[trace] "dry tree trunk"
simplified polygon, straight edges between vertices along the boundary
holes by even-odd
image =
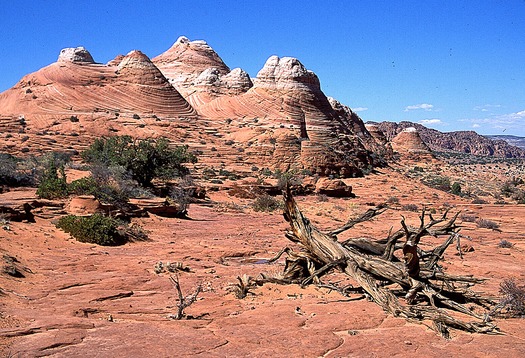
[[[451,243],[459,239],[459,229],[455,222],[457,214],[447,221],[446,213],[438,220],[423,211],[420,217],[420,226],[416,228],[408,226],[402,217],[401,229],[393,234],[389,233],[387,239],[378,241],[360,238],[339,242],[336,235],[349,229],[358,223],[369,220],[385,211],[384,208],[371,209],[357,219],[351,220],[340,228],[325,232],[318,230],[300,211],[288,188],[283,193],[285,204],[284,213],[285,219],[290,223],[291,229],[285,236],[302,247],[300,253],[285,248],[274,260],[284,252],[289,254],[282,279],[273,279],[264,276],[256,282],[260,284],[265,282],[296,283],[306,284],[310,282],[319,283],[321,277],[333,268],[337,268],[357,282],[369,297],[390,314],[417,321],[431,320],[434,324],[434,329],[445,337],[448,337],[450,328],[479,333],[499,333],[498,328],[489,322],[489,315],[481,316],[465,305],[469,303],[487,309],[491,308],[494,304],[491,300],[471,291],[469,287],[484,280],[469,276],[453,276],[442,272],[438,264],[444,253]],[[449,235],[444,243],[427,252],[423,252],[418,246],[421,238],[429,236]],[[394,257],[394,252],[401,248],[403,252],[404,264]],[[388,288],[389,283],[400,285],[403,297],[398,297],[400,290],[395,291]],[[460,320],[454,312],[476,319],[471,322]],[[427,216],[430,221],[425,223]]]

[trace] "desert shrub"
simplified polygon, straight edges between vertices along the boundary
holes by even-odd
[[[418,212],[419,210],[418,206],[415,204],[407,204],[403,206],[402,209],[407,211]]]
[[[64,166],[57,167],[54,160],[50,159],[40,179],[40,182],[36,194],[41,198],[48,199],[52,199],[63,198],[68,196],[68,186],[66,181],[66,177],[64,169]]]
[[[398,204],[399,202],[399,198],[395,196],[392,196],[388,198],[387,201],[388,204]]]
[[[517,187],[515,191],[511,196],[511,198],[517,202],[519,204],[525,204],[525,190],[523,190],[518,188]]]
[[[455,195],[462,195],[462,189],[460,183],[456,182],[454,182],[451,187],[451,193]]]
[[[316,197],[317,201],[320,202],[328,202],[329,200],[327,195],[325,194],[318,194]]]
[[[435,175],[437,176],[429,176],[422,180],[422,183],[432,188],[433,188],[444,191],[451,191],[450,178],[443,176]]]
[[[478,219],[476,222],[477,226],[480,228],[485,228],[495,230],[499,228],[499,226],[496,222],[486,219]]]
[[[525,285],[517,285],[514,279],[510,278],[511,279],[506,279],[500,284],[500,288],[499,292],[501,296],[501,299],[497,306],[496,305],[495,311],[500,312],[504,309],[508,315],[512,317],[521,317],[525,316]]]
[[[222,168],[218,170],[220,171],[219,172],[218,175],[221,176],[225,177],[230,180],[234,181],[240,179],[240,177],[239,175]]]
[[[21,167],[20,163],[22,160],[11,155],[6,153],[0,153],[0,185],[15,186],[32,186],[34,183],[34,171],[30,170],[25,170]]]
[[[273,212],[273,211],[281,209],[283,206],[281,202],[275,198],[267,194],[265,194],[257,197],[254,201],[252,205],[254,211],[261,212]]]
[[[498,247],[501,248],[512,248],[513,246],[513,244],[507,240],[503,239],[498,243]]]
[[[170,187],[169,192],[169,199],[177,205],[181,216],[187,216],[187,211],[190,205],[194,200],[192,195],[193,191],[193,181],[190,176],[186,176],[177,186]]]
[[[476,221],[476,217],[475,215],[463,213],[463,214],[460,215],[460,219],[464,222],[474,222]]]
[[[70,215],[60,218],[56,226],[69,234],[80,242],[92,243],[105,246],[109,246],[122,244],[124,240],[118,231],[118,222],[114,219],[97,213],[91,216],[85,217]]]
[[[68,193],[76,195],[95,195],[99,188],[99,185],[95,179],[91,176],[87,177],[75,180],[68,185]]]
[[[169,149],[169,144],[166,139],[162,138],[155,141],[151,140],[136,140],[129,136],[116,136],[107,138],[98,139],[85,151],[82,154],[83,159],[90,163],[97,163],[107,166],[119,166],[123,168],[131,175],[132,179],[138,182],[141,186],[148,187],[154,178],[165,179],[169,179],[188,174],[189,170],[182,164],[190,162],[193,163],[198,160],[192,153],[188,152],[188,146],[179,146],[173,149]]]
[[[114,206],[118,209],[124,209],[128,203],[129,199],[133,191],[126,188],[122,189],[118,184],[111,181],[106,181],[98,180],[91,176],[76,180],[68,185],[68,193],[76,195],[93,195],[97,200]]]
[[[289,171],[283,172],[279,170],[275,170],[274,177],[278,179],[277,186],[280,190],[284,190],[287,187],[296,187],[301,186],[302,182],[302,178],[299,176],[295,170],[291,170]]]
[[[472,204],[487,204],[487,201],[483,199],[479,198],[474,198],[476,199],[472,200]]]

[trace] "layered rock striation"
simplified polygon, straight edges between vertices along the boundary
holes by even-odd
[[[120,55],[105,65],[96,63],[86,49],[80,47],[62,50],[57,62],[24,77],[16,86],[0,95],[1,124],[11,133],[5,147],[15,153],[21,142],[28,152],[66,147],[72,150],[82,149],[96,137],[103,135],[129,134],[139,137],[153,137],[164,136],[176,143],[186,143],[201,156],[203,165],[213,167],[226,165],[236,170],[250,171],[254,168],[267,168],[284,170],[297,169],[321,175],[358,176],[372,167],[383,163],[383,158],[388,151],[367,129],[360,118],[347,107],[333,99],[327,98],[322,91],[318,77],[296,58],[271,56],[254,79],[240,68],[231,70],[205,41],[193,41],[181,36],[169,50],[151,60],[140,51],[132,51],[125,56]]]

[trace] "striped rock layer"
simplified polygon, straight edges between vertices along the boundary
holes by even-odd
[[[191,41],[182,36],[167,51],[151,60],[139,51],[133,51],[125,56],[119,56],[105,65],[96,63],[85,48],[63,49],[58,61],[21,79],[18,84],[0,95],[0,125],[9,135],[2,149],[15,153],[23,148],[31,153],[62,148],[77,151],[88,146],[93,137],[104,135],[129,134],[142,138],[164,136],[178,144],[185,143],[200,155],[202,166],[223,167],[247,171],[265,168],[285,170],[294,169],[304,170],[322,175],[356,176],[380,162],[377,158],[386,154],[384,145],[376,141],[360,119],[351,109],[323,95],[318,77],[295,58],[271,56],[254,79],[240,68],[230,70],[215,51],[203,41]]]

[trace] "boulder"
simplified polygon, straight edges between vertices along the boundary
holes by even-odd
[[[355,194],[352,193],[352,187],[346,184],[342,181],[338,179],[321,178],[317,181],[316,186],[316,193],[319,194],[326,195],[332,197],[355,197]]]

